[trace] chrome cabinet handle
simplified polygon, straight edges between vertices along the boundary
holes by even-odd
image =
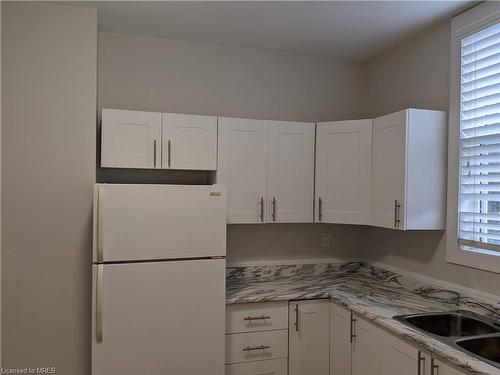
[[[253,317],[246,317],[242,320],[246,321],[261,320],[266,320],[271,318],[270,316],[266,316],[262,315],[263,316]]]
[[[276,220],[276,199],[274,196],[272,199],[272,219],[274,223]]]
[[[394,203],[394,228],[399,228],[400,219],[399,216],[399,210],[401,206],[397,200],[395,200]]]
[[[298,304],[296,305],[295,306],[295,322],[294,324],[296,332],[299,332],[299,308]]]
[[[322,198],[320,197],[318,197],[318,221],[321,222],[322,220]]]
[[[264,199],[262,196],[260,199],[260,215],[259,215],[261,222],[264,222]]]
[[[157,140],[154,140],[153,145],[153,156],[154,164],[154,168],[156,168],[157,161],[156,158],[157,160],[156,154],[157,144]]]
[[[438,373],[439,372],[434,370],[439,370],[439,366],[436,364],[435,363],[435,359],[433,358],[431,358],[431,374],[429,375],[437,375]]]
[[[248,352],[256,350],[261,350],[270,349],[270,346],[268,345],[262,345],[253,347],[248,346],[242,349],[244,351]]]
[[[167,144],[168,146],[167,150],[168,162],[168,166],[170,169],[171,165],[171,140],[168,140]]]
[[[103,264],[97,265],[96,286],[96,342],[103,342],[103,321],[102,317],[103,313]]]
[[[424,368],[425,364],[425,358],[422,354],[420,350],[418,351],[417,362],[417,375],[421,375],[422,368]]]
[[[103,222],[103,216],[104,194],[104,188],[100,185],[98,189],[97,212],[97,262],[103,262],[103,232],[102,228]]]
[[[351,314],[350,334],[350,343],[352,343],[354,342],[356,338],[355,329],[355,325],[357,321]]]

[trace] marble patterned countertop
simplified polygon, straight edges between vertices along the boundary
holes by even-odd
[[[419,332],[393,319],[395,315],[435,311],[470,310],[481,315],[498,318],[493,314],[472,303],[474,301],[484,304],[500,313],[500,302],[464,294],[458,291],[446,289],[359,262],[349,262],[334,264],[316,264],[273,266],[228,267],[226,274],[226,304],[287,300],[294,300],[328,298],[341,304],[424,350],[428,350],[472,374],[500,374],[500,370],[488,364],[436,340],[432,337]]]

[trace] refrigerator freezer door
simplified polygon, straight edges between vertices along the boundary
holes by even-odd
[[[92,375],[158,375],[162,374],[179,375],[220,375],[224,373],[225,272],[225,259],[144,263],[97,265],[93,266],[94,291],[93,296]],[[101,300],[97,302],[97,267],[103,267],[102,277],[99,281],[102,292]],[[97,341],[96,330],[96,321],[102,318],[102,341]],[[97,317],[96,302],[102,305],[101,317]]]
[[[141,260],[174,259],[220,256],[226,256],[226,190],[224,186],[210,185],[138,185],[116,184],[97,184],[95,188],[94,217],[94,262]]]

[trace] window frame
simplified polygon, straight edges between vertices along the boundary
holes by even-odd
[[[459,190],[460,120],[461,57],[461,40],[465,37],[479,31],[496,23],[500,22],[500,2],[485,2],[453,18],[451,24],[450,73],[449,129],[448,134],[448,166],[447,209],[446,254],[446,262],[452,263],[494,272],[500,273],[500,256],[490,254],[486,252],[481,252],[462,250],[458,244]]]

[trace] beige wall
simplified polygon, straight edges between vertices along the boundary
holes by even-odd
[[[2,273],[2,367],[29,367],[56,366],[58,375],[88,375],[90,371],[91,227],[92,187],[95,176],[95,159],[93,151],[95,144],[97,21],[95,10],[38,3],[2,3],[2,167]]]
[[[366,101],[367,112],[375,116],[408,107],[447,110],[449,105],[450,47],[450,22],[445,22],[391,49],[367,64],[368,87]],[[452,264],[445,262],[445,235],[444,231],[404,232],[375,228],[367,228],[363,255],[369,259],[454,283],[496,294],[500,294],[500,274],[488,272]]]
[[[446,21],[392,48],[366,64],[367,84],[365,108],[368,114],[372,116],[377,116],[393,112],[402,109],[410,107],[441,110],[448,110],[449,100],[449,86],[450,22]]]
[[[359,115],[359,102],[364,84],[362,77],[363,65],[344,62],[326,58],[318,58],[278,52],[258,50],[127,34],[103,32],[99,34],[99,107],[133,109],[282,120],[317,121],[336,119],[348,119]]]
[[[288,261],[309,259],[346,258],[360,258],[364,243],[363,239],[365,228],[358,226],[323,224],[269,224],[265,225],[229,225],[227,246],[228,252],[228,262],[247,262],[284,260]],[[330,246],[326,247],[321,245],[321,235],[326,232],[331,234]]]
[[[360,116],[364,82],[363,65],[324,58],[318,58],[292,54],[125,34],[101,32],[99,36],[98,84],[98,98],[99,108],[116,108],[270,119],[304,121],[314,121],[355,118]],[[359,231],[353,228],[328,226],[333,235],[332,248],[319,247],[323,227],[310,225],[229,225],[228,230],[228,259],[232,261],[304,258],[318,258],[348,256],[357,257],[360,253],[359,241],[349,238],[349,233],[354,238]],[[206,174],[202,172],[115,170],[98,168],[97,179],[105,182],[144,181],[170,183],[207,183]]]

